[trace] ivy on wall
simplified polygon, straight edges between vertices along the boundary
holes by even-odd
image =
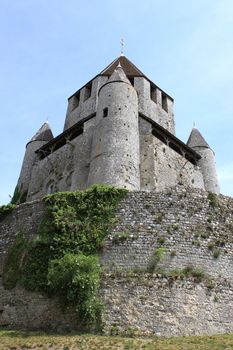
[[[68,192],[62,192],[46,196],[44,201],[48,210],[39,228],[39,233],[35,240],[28,243],[22,234],[18,235],[16,242],[11,248],[5,263],[3,280],[5,288],[13,288],[18,282],[30,291],[40,291],[57,296],[63,305],[70,304],[75,306],[80,320],[87,325],[100,325],[102,305],[98,297],[98,290],[100,278],[100,268],[97,253],[101,248],[110,226],[114,221],[115,213],[118,203],[126,194],[128,190],[102,185],[96,185],[84,191]]]

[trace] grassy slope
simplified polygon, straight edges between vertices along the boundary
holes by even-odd
[[[139,338],[131,338],[109,337],[89,335],[48,335],[40,333],[27,333],[12,331],[0,331],[0,349],[21,350],[31,349],[68,350],[74,349],[89,350],[95,349],[102,350],[128,350],[132,349],[139,350],[141,349],[146,350],[224,350],[233,350],[233,334],[218,335],[214,336],[190,337],[156,338],[147,338],[143,339]]]

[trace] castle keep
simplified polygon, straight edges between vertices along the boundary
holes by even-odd
[[[41,198],[46,194],[61,191],[73,191],[77,189],[84,189],[93,184],[107,184],[132,190],[161,191],[179,185],[206,190],[218,194],[219,189],[215,166],[214,153],[197,129],[193,129],[186,145],[175,136],[175,125],[173,111],[173,99],[166,93],[151,81],[122,54],[100,73],[68,99],[68,106],[63,132],[54,138],[49,124],[45,123],[28,143],[17,187],[19,192],[29,201]]]
[[[49,210],[41,197],[49,193],[87,188],[93,184],[108,184],[130,190],[119,203],[98,254],[101,267],[101,283],[99,292],[105,311],[103,330],[105,334],[131,334],[164,336],[226,333],[233,332],[233,271],[232,267],[233,199],[219,194],[219,189],[215,166],[214,153],[198,130],[194,127],[186,144],[176,137],[173,110],[173,99],[151,81],[122,54],[99,74],[69,98],[66,118],[63,132],[54,138],[48,123],[44,124],[27,145],[17,189],[20,204],[0,219],[0,327],[13,328],[53,330],[83,330],[72,305],[61,308],[55,295],[50,297],[39,289],[25,289],[20,282],[10,286],[5,283],[7,275],[13,278],[10,251],[17,246],[19,237],[23,235],[39,253],[47,254],[45,249],[52,241],[46,239],[47,225],[41,241],[40,230]],[[72,242],[80,235],[79,218],[67,215],[71,228]],[[91,237],[99,233],[99,227],[90,226],[87,230]],[[24,246],[22,255],[18,255],[21,265],[26,255]],[[89,225],[91,217],[86,210],[83,215]],[[63,219],[68,212],[64,211],[59,220],[64,224]],[[39,246],[35,244],[43,242],[48,245]],[[57,194],[62,197],[68,194]],[[33,274],[29,273],[30,281]]]

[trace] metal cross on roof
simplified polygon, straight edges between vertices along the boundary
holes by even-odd
[[[120,42],[121,46],[121,56],[125,55],[124,54],[124,47],[125,43],[124,45],[124,39],[122,38]]]

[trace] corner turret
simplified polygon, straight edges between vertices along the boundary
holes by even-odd
[[[220,188],[219,190],[219,185],[217,176],[215,160],[215,154],[201,134],[198,129],[194,128],[193,128],[187,142],[187,145],[193,149],[198,153],[200,154],[201,158],[198,162],[198,164],[200,167],[203,177],[204,184],[205,188],[205,190],[214,193],[219,194]]]
[[[131,84],[120,64],[118,65],[106,83],[100,88],[98,102],[96,120],[97,118],[97,124],[93,137],[90,170],[88,180],[88,186],[97,183],[107,184],[132,190],[140,190],[140,180],[139,165],[140,161],[139,142],[138,115],[138,101],[137,92]]]
[[[16,199],[16,203],[21,203],[25,201],[27,197],[29,185],[30,183],[32,171],[34,165],[37,160],[38,155],[34,152],[38,149],[43,145],[52,139],[53,139],[53,135],[50,127],[48,123],[49,122],[45,122],[27,144],[24,158],[22,166],[15,193],[17,198]]]

